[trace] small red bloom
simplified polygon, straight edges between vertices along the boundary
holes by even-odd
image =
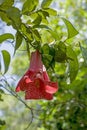
[[[51,100],[53,97],[53,93],[55,93],[58,89],[58,87],[57,82],[51,82],[44,66],[41,60],[41,56],[39,52],[40,51],[36,51],[31,54],[30,66],[28,70],[21,79],[18,84],[16,88],[16,92],[19,92],[21,89],[21,91],[25,91],[25,99],[44,99]]]

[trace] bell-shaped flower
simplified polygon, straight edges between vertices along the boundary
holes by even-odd
[[[34,51],[36,52],[32,52],[30,62],[30,66],[28,70],[21,79],[18,84],[16,88],[16,92],[19,92],[21,89],[21,91],[25,91],[25,99],[45,99],[49,100],[53,99],[53,94],[58,90],[58,86],[57,82],[51,82],[47,73],[45,67],[42,62],[40,53],[38,52],[40,51]]]

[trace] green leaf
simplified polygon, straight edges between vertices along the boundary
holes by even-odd
[[[12,7],[10,8],[6,11],[8,18],[12,20],[13,24],[12,22],[13,27],[15,27],[19,28],[21,24],[21,14],[19,9],[15,7]]]
[[[43,54],[47,54],[53,56],[55,55],[55,51],[53,47],[48,45],[49,44],[44,44],[41,49],[41,50]]]
[[[68,33],[68,39],[73,37],[77,35],[79,33],[74,27],[69,20],[68,20],[64,18],[62,18],[62,19],[66,25]]]
[[[10,25],[12,23],[11,20],[10,20],[5,12],[0,12],[0,18],[8,24],[6,25]]]
[[[19,48],[22,42],[22,38],[23,39],[21,34],[19,33],[21,32],[17,32],[16,35],[16,42],[15,47],[15,51]]]
[[[39,2],[38,0],[26,0],[26,1],[23,6],[22,11],[23,14],[28,14],[34,10],[35,10],[35,9],[37,6]]]
[[[59,37],[57,33],[56,32],[49,28],[47,31],[50,33],[55,40],[59,40]]]
[[[14,28],[19,28],[21,24],[21,14],[19,9],[15,7],[12,7],[8,8],[8,9],[4,11],[1,9],[0,11],[0,15],[1,19],[7,23],[8,25],[12,25]]]
[[[47,17],[49,17],[49,13],[45,11],[40,9],[40,10],[36,12],[42,17],[42,21],[40,22],[47,24],[48,22]]]
[[[2,50],[3,61],[4,65],[4,73],[6,73],[9,67],[10,61],[10,56],[9,52],[5,51],[7,50]]]
[[[54,53],[54,49],[47,44],[44,44],[41,49],[42,54],[42,58],[43,62],[47,69],[48,68],[50,67],[53,68],[54,64],[54,59],[53,59],[55,51]]]
[[[0,43],[1,43],[6,40],[9,39],[14,39],[14,36],[13,35],[9,33],[5,33],[5,34],[0,35]]]
[[[41,6],[43,8],[48,8],[52,2],[52,0],[43,0]]]
[[[32,13],[28,16],[30,16],[32,20],[34,20],[38,17],[38,13],[36,11]]]
[[[72,48],[71,46],[67,46],[67,57],[71,58],[68,60],[69,66],[69,74],[71,83],[73,80],[74,82],[75,77],[76,78],[78,71],[79,66],[77,56],[75,52]]]
[[[52,61],[53,57],[51,55],[47,54],[43,54],[42,57],[43,62],[46,67],[47,68],[52,67]]]
[[[34,25],[39,25],[41,22],[42,18],[39,14],[33,22]]]
[[[46,8],[45,11],[49,13],[49,15],[57,16],[55,15],[57,15],[57,11],[51,8]]]
[[[32,41],[33,39],[32,32],[29,30],[31,30],[30,27],[26,27],[26,25],[25,24],[21,24],[21,31],[28,40],[28,41]]]
[[[4,2],[0,5],[0,9],[5,10],[9,9],[14,3],[14,0],[11,0],[7,1],[9,0],[4,0]]]
[[[51,29],[49,27],[43,24],[39,25],[34,25],[33,28],[40,28],[47,29]]]
[[[34,48],[34,49],[39,50],[40,50],[41,46],[40,42],[38,41],[33,41],[32,44]]]
[[[49,17],[49,13],[44,10],[39,10],[38,13],[40,15],[44,18],[46,19],[46,17]]]
[[[50,48],[48,44],[44,44],[42,48],[42,53],[47,54],[49,54],[50,50]]]
[[[38,31],[35,29],[36,30],[32,30],[33,36],[36,41],[41,41],[41,37]]]
[[[67,60],[66,49],[66,45],[62,42],[57,43],[54,47],[55,51],[55,57],[54,58],[56,62],[65,62],[66,58]]]

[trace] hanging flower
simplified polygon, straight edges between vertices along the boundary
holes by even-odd
[[[16,88],[16,92],[19,92],[21,89],[21,91],[25,91],[25,99],[45,99],[49,100],[53,99],[53,94],[58,90],[58,86],[57,82],[51,82],[47,73],[45,67],[42,62],[41,60],[41,56],[39,52],[40,51],[36,51],[32,53],[31,56],[30,62],[30,66],[28,70],[21,79],[18,84]]]

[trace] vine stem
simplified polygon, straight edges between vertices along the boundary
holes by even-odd
[[[4,75],[4,77],[5,79],[0,80],[5,82],[4,83],[9,87],[7,88],[3,86],[4,85],[0,86],[1,87],[3,88],[7,91],[13,96],[26,106],[26,108],[28,108],[31,112],[31,120],[28,125],[24,130],[27,130],[31,124],[33,120],[34,116],[33,109],[34,111],[34,109],[27,105],[25,101],[14,91],[12,89],[10,85],[7,81],[5,77]],[[8,88],[9,88],[9,89],[8,90]]]

